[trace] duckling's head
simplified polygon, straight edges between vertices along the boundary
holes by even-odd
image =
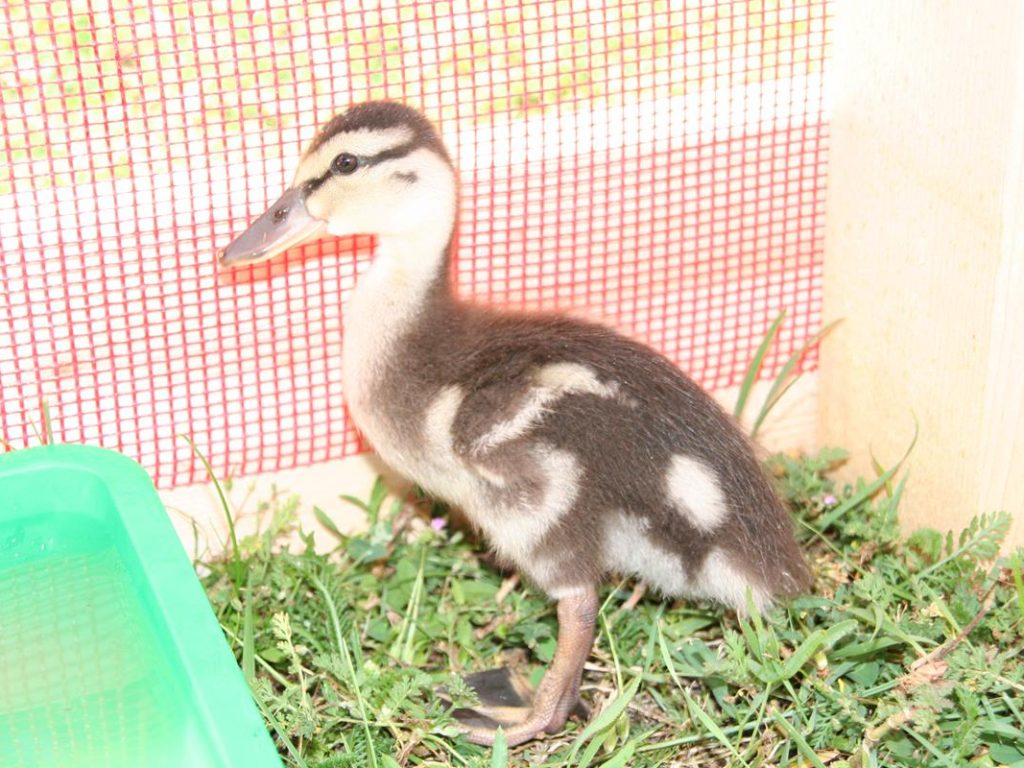
[[[389,241],[415,251],[443,252],[449,242],[454,224],[457,192],[455,171],[440,137],[429,121],[418,111],[401,103],[379,101],[360,104],[332,118],[319,132],[302,157],[291,187],[265,212],[219,254],[222,265],[236,265],[269,259],[289,248],[328,235],[341,236],[359,234],[377,235],[382,250]]]

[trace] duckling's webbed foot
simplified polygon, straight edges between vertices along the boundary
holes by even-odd
[[[476,693],[478,703],[474,706],[455,709],[452,714],[460,723],[468,729],[474,728],[496,730],[499,726],[507,727],[521,722],[528,716],[534,693],[525,679],[509,666],[470,674],[464,677],[464,683]],[[443,695],[443,699],[448,699],[446,690]]]
[[[580,683],[584,666],[592,646],[599,599],[594,588],[587,588],[560,599],[558,605],[559,632],[555,656],[532,699],[514,679],[503,670],[481,673],[468,681],[477,691],[483,706],[474,710],[460,710],[454,714],[467,728],[469,740],[477,744],[492,745],[497,727],[502,726],[509,746],[524,743],[544,733],[559,732],[578,703]]]

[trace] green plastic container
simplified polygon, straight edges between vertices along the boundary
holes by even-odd
[[[28,449],[0,456],[0,765],[4,768],[226,768],[280,768],[281,763],[205,595],[146,472],[119,453],[85,446],[62,445]]]

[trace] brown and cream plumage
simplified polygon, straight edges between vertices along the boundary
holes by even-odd
[[[459,506],[500,556],[558,602],[558,651],[531,704],[518,721],[504,724],[510,744],[560,729],[578,699],[580,676],[593,639],[598,584],[608,572],[635,575],[668,596],[708,598],[744,612],[748,591],[758,608],[808,587],[811,577],[793,536],[791,522],[737,424],[704,392],[661,355],[606,328],[561,316],[507,313],[466,303],[454,295],[449,274],[457,204],[457,176],[439,135],[421,113],[395,102],[372,102],[356,106],[330,120],[301,160],[292,188],[221,254],[223,265],[266,259],[300,242],[325,234],[375,234],[378,243],[372,266],[360,280],[345,310],[344,387],[352,417],[384,461],[437,497]],[[472,740],[489,744],[494,731],[476,724],[469,730]]]

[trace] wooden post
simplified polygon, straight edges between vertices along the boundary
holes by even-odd
[[[834,24],[831,173],[826,236],[825,315],[846,320],[823,346],[820,372],[819,433],[825,443],[847,447],[854,453],[849,473],[870,473],[871,451],[886,466],[898,460],[911,441],[916,419],[921,435],[908,464],[911,477],[902,513],[905,532],[921,525],[957,530],[977,513],[1005,508],[1016,517],[1010,540],[1024,544],[1024,4],[1014,0],[967,4],[950,0],[838,0]]]

